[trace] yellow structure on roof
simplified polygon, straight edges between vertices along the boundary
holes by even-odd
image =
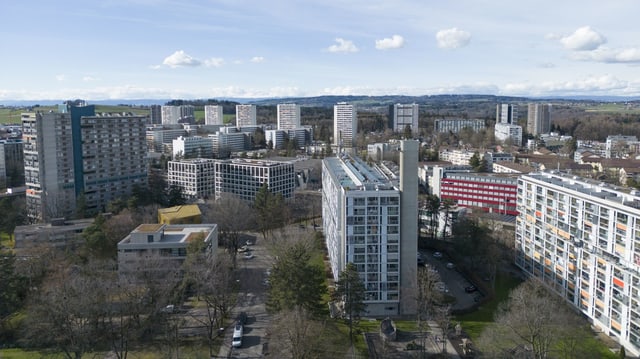
[[[202,224],[201,216],[202,218],[201,212],[198,206],[194,204],[195,205],[184,205],[166,208],[158,210],[158,223],[163,224]]]

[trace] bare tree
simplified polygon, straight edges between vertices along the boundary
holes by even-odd
[[[98,343],[101,336],[101,324],[104,316],[105,300],[107,296],[101,281],[76,266],[57,268],[57,270],[40,289],[29,307],[25,328],[25,339],[31,346],[52,348],[61,352],[69,359],[78,359],[93,348]]]
[[[272,334],[270,342],[270,349],[272,354],[279,358],[304,359],[321,357],[321,348],[324,344],[323,336],[325,328],[325,323],[313,319],[312,315],[306,310],[298,305],[294,307],[277,314],[273,322],[274,324],[270,331]]]
[[[575,330],[581,326],[577,316],[569,311],[565,303],[547,291],[545,287],[536,279],[530,279],[512,291],[507,302],[503,303],[498,309],[493,323],[482,333],[478,343],[485,355],[493,357],[513,357],[518,356],[539,359],[549,358],[557,348],[561,348],[564,357],[572,357],[576,354],[575,335],[579,332],[587,334],[583,338],[588,337],[589,332]]]
[[[429,328],[428,321],[433,319],[434,313],[434,306],[442,300],[443,296],[442,292],[438,289],[438,285],[441,281],[439,274],[435,269],[427,265],[425,268],[419,268],[417,279],[417,292],[416,296],[417,310],[417,325],[421,338],[421,350],[424,357],[425,353],[425,345],[426,333]]]
[[[207,333],[207,341],[209,345],[210,356],[213,356],[214,342],[217,336],[218,329],[224,326],[224,319],[229,313],[235,301],[235,297],[233,293],[233,282],[232,273],[233,265],[231,257],[221,252],[214,261],[198,255],[195,260],[187,262],[185,267],[186,277],[191,284],[193,290],[199,301],[204,304],[204,315],[193,316],[193,319],[206,327]]]
[[[451,306],[448,304],[443,304],[434,307],[434,315],[433,319],[439,327],[441,331],[442,353],[446,353],[446,347],[448,334],[451,324]]]
[[[203,214],[205,219],[208,223],[216,223],[219,227],[221,243],[226,247],[235,264],[236,255],[237,251],[241,245],[239,241],[241,231],[254,227],[254,220],[253,209],[244,201],[230,194],[225,193],[217,200],[208,201]]]

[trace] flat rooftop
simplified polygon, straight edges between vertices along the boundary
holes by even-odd
[[[186,244],[198,236],[203,233],[207,236],[216,229],[217,224],[199,224],[177,225],[153,224],[141,224],[117,245],[130,245],[141,244],[149,245],[174,244],[181,243]],[[148,243],[144,239],[150,234],[155,234],[153,243]]]
[[[341,187],[356,190],[370,190],[379,189],[388,190],[395,189],[392,182],[391,178],[387,177],[386,171],[377,166],[371,166],[366,163],[357,157],[346,154],[342,154],[338,157],[333,157],[325,159],[326,165],[338,181]]]
[[[640,208],[640,192],[634,189],[618,186],[562,173],[558,173],[554,172],[541,172],[531,173],[526,176],[573,191],[592,197],[619,203],[636,209]]]

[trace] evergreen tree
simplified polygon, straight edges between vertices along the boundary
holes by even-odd
[[[347,263],[345,269],[339,274],[339,278],[336,284],[336,290],[335,295],[337,300],[342,300],[344,304],[344,312],[349,325],[350,335],[350,339],[353,340],[353,326],[359,321],[360,315],[365,309],[366,307],[364,303],[365,297],[365,287],[354,263]]]
[[[273,312],[279,312],[286,309],[300,306],[314,315],[321,315],[325,309],[322,298],[327,289],[325,284],[323,268],[310,262],[311,254],[308,244],[304,242],[296,242],[284,250],[281,255],[278,255],[270,277],[270,287],[267,308]]]

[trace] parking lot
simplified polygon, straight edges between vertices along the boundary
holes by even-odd
[[[444,252],[434,256],[436,252],[432,251],[420,251],[425,263],[429,265],[439,273],[441,280],[444,284],[444,289],[447,294],[456,298],[455,302],[452,306],[453,311],[464,310],[472,308],[476,303],[482,296],[482,292],[477,291],[468,292],[464,289],[476,285],[464,277],[457,269],[454,262],[453,264]]]

